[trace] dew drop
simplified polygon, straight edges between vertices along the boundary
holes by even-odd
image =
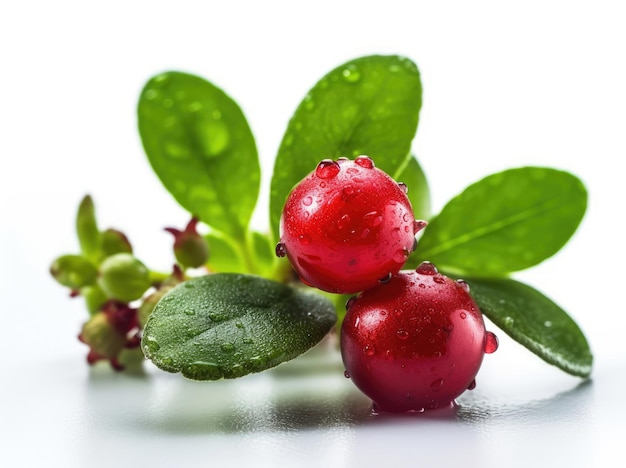
[[[416,268],[416,272],[419,274],[433,276],[439,274],[438,270],[434,264],[430,262],[426,261],[424,261]]]
[[[467,390],[474,390],[476,387],[476,381],[474,378],[467,388]]]
[[[467,315],[466,312],[461,312],[460,314],[460,318],[462,319],[466,319]]]
[[[552,326],[552,322],[550,321],[545,321],[544,324],[544,326],[548,328]]]
[[[383,216],[379,213],[377,211],[373,211],[368,213],[367,213],[363,216],[363,220],[367,225],[371,227],[375,227],[379,226],[382,222],[383,220]]]
[[[414,220],[413,227],[414,234],[416,234],[423,229],[428,225],[428,222],[427,221],[419,220]]]
[[[235,322],[237,323],[235,324],[237,328],[242,329],[244,328],[244,324],[243,323],[238,321],[239,322]]]
[[[220,349],[225,352],[233,352],[235,349],[234,343],[226,342],[220,345]]]
[[[342,70],[342,77],[346,82],[351,83],[356,83],[361,79],[361,74],[356,65],[350,64]]]
[[[187,108],[189,112],[195,112],[200,111],[203,107],[202,103],[201,103],[197,101],[194,101],[190,103]]]
[[[349,371],[345,370],[344,373],[344,377],[349,379],[350,378],[350,374]]]
[[[184,314],[191,316],[195,315],[195,310],[191,309],[185,309],[184,312]]]
[[[470,288],[469,284],[465,281],[461,279],[457,280],[456,279],[456,284],[457,284],[468,293],[470,292]]]
[[[375,347],[371,344],[367,344],[363,349],[363,353],[368,356],[373,356],[375,353]]]
[[[317,177],[323,179],[327,179],[335,177],[340,171],[340,167],[338,163],[330,159],[324,159],[318,164],[316,168],[315,173]]]
[[[251,338],[247,337],[246,338],[242,338],[244,339],[242,340],[244,344],[253,344],[254,342],[255,341]]]
[[[407,194],[408,192],[408,187],[405,183],[401,182],[399,182],[398,185],[400,189],[401,189],[403,193]]]
[[[310,206],[313,202],[313,198],[310,196],[306,196],[302,201],[303,205],[308,206]]]
[[[375,167],[374,161],[369,157],[364,155],[360,155],[354,160],[355,164],[362,167],[367,169],[371,169]]]
[[[315,103],[311,95],[306,95],[303,100],[303,105],[305,109],[310,111],[311,110],[315,107]]]
[[[409,222],[411,219],[411,215],[408,213],[404,213],[403,216],[403,221],[405,222]]]
[[[443,284],[446,282],[445,277],[444,277],[441,275],[435,275],[433,278],[434,283]]]
[[[279,257],[285,257],[287,253],[286,247],[284,243],[279,242],[276,246],[275,251],[276,256]]]
[[[409,332],[404,329],[399,329],[396,331],[396,335],[398,339],[403,340],[407,340],[409,336]]]
[[[301,245],[307,246],[308,245],[311,243],[311,239],[309,235],[305,234],[303,234],[299,236],[298,239]]]
[[[349,225],[351,220],[349,214],[345,214],[341,216],[337,222],[337,226],[339,230],[345,229]]]
[[[160,346],[156,340],[156,339],[150,336],[148,336],[143,338],[143,346],[145,350],[146,350],[148,354],[152,353],[156,353],[160,348]]]
[[[440,378],[435,380],[430,384],[430,388],[434,391],[436,392],[440,390],[442,387],[444,383],[444,379]]]
[[[224,315],[219,313],[212,312],[208,314],[208,316],[210,320],[216,322],[220,322],[225,320],[225,316]]]
[[[148,100],[152,100],[157,98],[158,96],[158,91],[153,89],[147,89],[145,92],[144,97]]]
[[[167,98],[163,100],[163,106],[166,108],[170,108],[172,107],[174,103],[173,99],[169,98]]]
[[[492,332],[488,331],[485,336],[485,340],[484,351],[487,354],[491,354],[495,352],[498,348],[499,343],[498,342],[497,336]]]
[[[168,156],[174,159],[185,159],[189,157],[189,153],[188,148],[176,142],[167,142],[164,146],[164,150]]]

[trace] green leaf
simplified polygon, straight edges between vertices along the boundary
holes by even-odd
[[[271,240],[268,235],[255,231],[251,232],[253,249],[255,256],[255,264],[260,270],[259,274],[266,277],[270,277],[272,275],[277,258],[275,252],[276,247]]]
[[[314,169],[323,158],[352,157],[362,154],[372,157],[377,166],[396,179],[410,157],[409,150],[417,128],[422,92],[419,72],[415,64],[406,58],[394,56],[367,56],[350,61],[338,67],[325,76],[312,88],[298,107],[289,123],[276,158],[271,186],[270,203],[270,219],[274,237],[277,238],[280,215],[286,198],[293,186]]]
[[[138,102],[138,126],[144,148],[152,167],[165,187],[184,208],[208,225],[229,235],[242,242],[259,194],[260,168],[254,139],[245,117],[238,105],[220,89],[200,77],[179,72],[167,72],[154,77],[145,85]]]
[[[408,196],[413,208],[415,219],[422,220],[428,220],[431,215],[431,203],[429,187],[425,174],[422,169],[416,158],[413,155],[407,162],[406,166],[400,171],[396,179],[398,182],[402,182],[406,184],[408,188]]]
[[[95,213],[95,207],[91,196],[87,195],[81,201],[78,210],[76,220],[76,229],[80,247],[82,254],[88,259],[95,263],[99,260],[101,249],[101,235],[97,225]]]
[[[222,272],[247,273],[247,268],[245,263],[241,257],[237,247],[233,242],[226,238],[221,233],[211,231],[204,236],[209,245],[209,258],[207,262],[207,266],[211,272]]]
[[[225,273],[208,275],[192,279],[175,287],[161,299],[148,319],[142,341],[143,353],[160,368],[169,372],[181,372],[185,377],[195,380],[212,380],[238,377],[254,372],[259,372],[296,357],[318,343],[332,328],[336,320],[333,303],[322,296],[310,291],[298,290],[284,284],[250,275]]]
[[[551,300],[530,286],[510,279],[465,279],[471,287],[471,294],[482,312],[496,325],[515,340],[549,363],[572,375],[588,378],[591,372],[593,359],[588,342],[579,327],[569,315]]]
[[[431,220],[409,265],[413,266],[424,260],[431,261],[442,269],[467,275],[485,277],[503,275],[533,266],[556,253],[574,234],[586,210],[587,192],[581,181],[572,174],[554,169],[535,167],[524,167],[493,174],[470,186],[446,205],[438,216]]]

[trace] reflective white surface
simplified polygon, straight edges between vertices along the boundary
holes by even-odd
[[[311,467],[414,466],[557,466],[590,467],[621,466],[626,416],[622,401],[626,370],[622,221],[626,196],[620,165],[626,153],[626,80],[624,12],[620,2],[456,2],[318,2],[305,6],[291,2],[208,2],[112,1],[101,5],[75,1],[30,1],[0,5],[1,87],[4,91],[0,111],[0,353],[2,360],[0,395],[0,467],[204,466]],[[583,179],[590,192],[589,210],[579,231],[563,251],[540,266],[514,276],[543,290],[575,318],[589,339],[595,359],[592,380],[583,382],[547,365],[499,332],[500,350],[485,358],[476,389],[461,396],[456,409],[415,415],[371,415],[369,402],[345,378],[337,355],[320,368],[302,375],[300,358],[273,371],[226,382],[194,383],[146,365],[145,375],[116,374],[105,367],[90,369],[84,364],[85,347],[75,339],[86,314],[80,300],[71,300],[50,278],[46,269],[56,256],[78,250],[73,228],[75,210],[82,195],[92,193],[102,227],[114,226],[128,233],[138,257],[156,270],[170,267],[170,238],[162,227],[185,224],[187,216],[161,187],[141,150],[134,113],[139,90],[151,75],[170,68],[201,74],[225,89],[240,103],[256,136],[264,170],[264,184],[254,224],[266,228],[268,186],[274,155],[286,124],[297,103],[320,76],[347,59],[375,53],[407,55],[419,65],[424,83],[424,104],[415,149],[431,183],[435,211],[467,185],[492,172],[522,165],[544,165],[572,171]]]

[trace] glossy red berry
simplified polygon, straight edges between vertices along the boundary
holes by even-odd
[[[493,352],[498,345],[494,334],[486,331],[481,313],[469,294],[467,284],[441,275],[431,263],[424,262],[414,271],[402,271],[387,283],[366,291],[349,301],[341,333],[341,350],[346,373],[363,393],[370,397],[379,411],[420,411],[451,406],[459,395],[475,386],[475,377],[481,365],[485,352]]]
[[[425,225],[415,221],[413,211],[406,193],[406,186],[399,184],[383,171],[375,167],[374,162],[368,156],[360,156],[353,160],[341,157],[336,161],[325,159],[291,191],[283,210],[280,226],[280,242],[275,253],[280,256],[286,255],[303,282],[323,290],[336,293],[355,293],[372,287],[396,273],[402,268],[413,249],[416,232]]]

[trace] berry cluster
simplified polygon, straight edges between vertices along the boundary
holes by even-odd
[[[395,181],[364,155],[354,159],[324,160],[289,193],[281,218],[279,243],[276,249],[277,256],[287,256],[303,283],[328,292],[344,294],[361,293],[349,300],[341,331],[341,350],[347,376],[371,399],[377,411],[420,411],[453,405],[455,399],[467,389],[472,389],[484,355],[495,351],[498,341],[493,333],[486,332],[482,314],[470,296],[468,283],[443,276],[432,263],[424,262],[415,271],[401,270],[410,254],[417,246],[415,235],[426,226],[426,222],[415,220],[405,185]]]
[[[196,231],[197,219],[193,218],[183,231],[173,228],[166,228],[174,237],[174,253],[176,261],[171,274],[152,272],[138,259],[133,255],[133,249],[126,235],[115,229],[97,230],[92,199],[88,196],[82,200],[77,219],[78,235],[81,246],[81,253],[63,255],[54,260],[50,268],[51,275],[62,285],[70,289],[70,297],[84,297],[89,316],[82,326],[78,339],[89,347],[87,362],[91,365],[101,361],[109,361],[112,368],[118,371],[142,361],[144,357],[140,349],[141,334],[148,317],[161,297],[173,287],[185,280],[185,269],[199,267],[208,260],[208,242]]]

